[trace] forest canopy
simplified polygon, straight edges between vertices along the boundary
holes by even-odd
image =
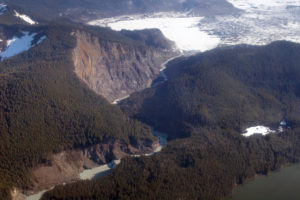
[[[135,94],[121,103],[121,108],[130,116],[141,120],[169,134],[171,140],[162,152],[151,157],[131,158],[123,159],[120,165],[107,177],[92,181],[84,181],[62,186],[58,186],[44,195],[43,199],[170,199],[223,199],[229,196],[236,184],[242,184],[257,174],[266,174],[288,163],[298,162],[300,157],[299,101],[300,83],[299,77],[300,73],[299,62],[300,45],[288,42],[277,42],[262,47],[250,46],[239,46],[218,49],[194,56],[176,60],[167,68],[168,81],[161,85]],[[246,139],[241,134],[246,127],[261,124],[277,129],[283,117],[292,128],[265,136],[256,135]]]

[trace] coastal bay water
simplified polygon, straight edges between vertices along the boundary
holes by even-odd
[[[227,200],[281,200],[285,199],[292,200],[300,200],[300,164],[294,164],[289,166],[285,167],[280,170],[272,172],[267,176],[258,176],[253,180],[244,185],[238,186],[235,190],[231,198]]]

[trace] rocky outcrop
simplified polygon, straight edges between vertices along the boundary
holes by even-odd
[[[26,200],[26,195],[23,194],[22,191],[16,188],[12,188],[14,189],[11,191],[11,199],[14,200]]]
[[[79,180],[79,174],[85,169],[90,169],[99,166],[99,165],[111,162],[113,160],[118,160],[126,156],[133,155],[139,155],[153,152],[159,145],[158,141],[154,142],[146,140],[137,142],[134,146],[126,144],[126,143],[119,140],[108,139],[102,143],[85,148],[81,149],[64,151],[53,156],[50,163],[41,165],[37,167],[32,171],[33,177],[33,187],[23,193],[30,194],[50,188],[56,185],[65,183],[69,183],[73,181]],[[20,196],[19,192],[15,192],[13,196]]]
[[[89,86],[92,90],[101,95],[111,102],[128,95],[134,92],[139,91],[151,86],[152,81],[159,75],[159,71],[163,62],[174,55],[176,53],[170,49],[165,49],[160,46],[156,48],[153,46],[148,46],[146,44],[139,44],[105,40],[87,32],[78,30],[75,34],[77,41],[77,45],[73,52],[73,59],[75,68],[75,72],[79,78]]]

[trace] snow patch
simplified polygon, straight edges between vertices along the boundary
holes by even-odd
[[[6,5],[2,3],[0,5],[0,15],[4,14],[4,13],[6,10],[7,5]]]
[[[139,30],[146,29],[157,28],[161,30],[165,37],[175,42],[178,48],[183,51],[189,51],[194,50],[205,51],[214,48],[219,44],[220,40],[217,36],[208,33],[200,30],[198,25],[204,17],[191,17],[184,13],[157,13],[152,15],[132,15],[109,18],[102,19],[89,22],[90,25],[106,26],[118,31],[123,29],[130,30]]]
[[[14,37],[12,38],[13,39],[7,40],[7,46],[6,50],[0,53],[1,60],[2,60],[6,59],[23,52],[28,50],[34,46],[32,43],[32,42],[37,34],[38,33],[35,33],[23,32],[23,36],[21,37]],[[41,43],[45,38],[46,40],[46,36],[42,36],[38,41],[37,44]]]
[[[33,20],[28,16],[27,15],[18,13],[16,10],[14,10],[15,14],[14,15],[19,18],[32,25],[38,24],[39,23]]]
[[[244,137],[248,137],[253,135],[255,134],[266,135],[270,133],[274,133],[277,131],[272,130],[268,127],[264,126],[254,126],[256,127],[251,127],[246,129],[244,133],[242,134]]]
[[[280,122],[280,126],[287,126],[287,122],[284,120],[283,120]]]
[[[46,36],[42,36],[37,42],[37,44],[39,44],[43,42],[47,37]]]

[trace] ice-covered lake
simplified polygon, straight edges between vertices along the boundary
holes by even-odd
[[[264,45],[277,40],[286,40],[296,42],[300,42],[300,0],[291,0],[287,1],[283,0],[228,0],[233,6],[241,10],[240,14],[204,17],[200,16],[192,16],[188,13],[159,13],[140,15],[131,15],[100,19],[89,22],[92,25],[105,26],[110,27],[115,30],[120,30],[124,29],[131,30],[138,30],[152,28],[159,28],[168,39],[175,41],[179,49],[188,51],[192,50],[203,51],[209,50],[219,46],[242,44],[259,45]]]
[[[169,39],[176,42],[176,44],[179,49],[188,51],[193,50],[198,50],[203,51],[214,48],[220,43],[220,39],[216,36],[209,33],[205,31],[201,31],[198,26],[198,25],[204,17],[191,17],[186,14],[182,13],[158,13],[151,15],[143,15],[121,16],[119,17],[102,19],[89,22],[89,24],[93,25],[106,26],[110,27],[115,30],[120,30],[124,29],[129,30],[140,30],[145,29],[156,28],[160,29],[165,36]]]

